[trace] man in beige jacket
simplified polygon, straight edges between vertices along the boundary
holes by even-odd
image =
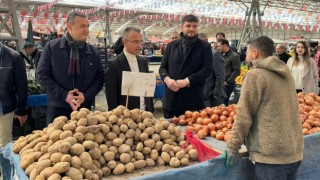
[[[298,169],[303,157],[303,138],[302,127],[299,118],[299,110],[294,81],[288,66],[283,62],[273,55],[274,43],[271,39],[265,36],[260,36],[249,41],[246,59],[248,63],[252,63],[253,67],[247,74],[244,81],[239,102],[237,108],[237,116],[227,145],[226,156],[227,154],[226,166],[230,166],[236,162],[239,158],[239,149],[244,142],[249,153],[250,162],[254,167],[254,173],[255,179],[296,179]]]

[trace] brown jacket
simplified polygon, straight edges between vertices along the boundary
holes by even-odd
[[[304,70],[303,83],[303,87],[302,91],[306,93],[314,92],[318,94],[318,87],[317,89],[318,83],[318,75],[317,66],[315,60],[311,58],[310,61],[311,63],[309,67],[306,67],[305,65]],[[292,69],[293,63],[293,57],[292,57],[288,60],[287,64],[291,72]]]
[[[265,59],[253,61],[253,68],[247,74],[242,87],[240,99],[237,106],[237,116],[231,134],[230,139],[227,143],[228,148],[235,152],[239,150],[244,141],[250,155],[250,159],[256,162],[270,164],[287,164],[296,162],[302,160],[303,156],[303,139],[302,126],[299,119],[299,111],[298,102],[295,90],[295,86],[293,78],[287,65],[276,57],[272,56]]]

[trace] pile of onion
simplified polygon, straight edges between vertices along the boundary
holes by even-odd
[[[229,138],[230,131],[234,122],[236,115],[236,105],[232,104],[227,107],[222,105],[215,107],[208,107],[200,111],[201,112],[196,111],[192,112],[190,111],[186,111],[185,114],[178,117],[173,118],[173,123],[178,124],[183,126],[187,125],[187,130],[197,133],[198,138],[203,139],[208,136],[214,137],[219,140],[227,141]]]
[[[228,141],[230,134],[234,121],[236,117],[236,105],[232,104],[227,107],[223,105],[218,106],[213,108],[208,107],[200,111],[201,112],[195,111],[186,111],[185,114],[178,117],[173,117],[173,123],[183,126],[187,125],[187,130],[197,133],[198,138],[203,139],[208,136],[214,137],[219,140]],[[300,122],[301,120],[304,135],[307,135],[315,133],[320,132],[320,97],[316,93],[312,93],[306,94],[302,92],[297,94],[299,102]]]
[[[299,107],[300,116],[300,120],[302,124],[303,130],[304,135],[307,135],[315,133],[320,132],[320,97],[319,95],[318,97],[316,93],[312,93],[306,94],[302,93],[298,93]]]

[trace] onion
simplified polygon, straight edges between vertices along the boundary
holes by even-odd
[[[190,111],[186,111],[185,114],[185,118],[192,118],[193,113]]]
[[[203,139],[207,136],[207,133],[203,130],[201,130],[197,132],[197,134],[198,138]]]
[[[219,116],[216,114],[212,114],[214,115],[211,115],[211,119],[214,123],[215,122],[219,119]]]
[[[202,121],[203,126],[204,125],[209,125],[207,124],[212,123],[212,120],[210,118],[204,118]]]
[[[211,131],[210,133],[211,137],[217,138],[216,137],[217,132],[215,131]]]
[[[214,131],[216,128],[214,124],[212,123],[210,123],[207,125],[209,129],[209,131]]]
[[[205,118],[207,117],[207,112],[204,110],[203,109],[200,113],[200,117]]]
[[[192,119],[195,120],[200,116],[200,113],[198,111],[194,111],[192,114]]]

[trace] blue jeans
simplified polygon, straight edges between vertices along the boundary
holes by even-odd
[[[14,168],[10,161],[6,158],[5,158],[3,154],[4,148],[0,148],[0,161],[1,171],[1,175],[3,179],[4,180],[10,180],[14,179],[14,170],[13,170]]]
[[[271,164],[257,163],[257,161],[254,165],[250,160],[247,160],[247,168],[248,168],[253,172],[253,176],[252,179],[257,180],[296,180],[297,178],[297,173],[301,163],[301,161],[289,164]]]

